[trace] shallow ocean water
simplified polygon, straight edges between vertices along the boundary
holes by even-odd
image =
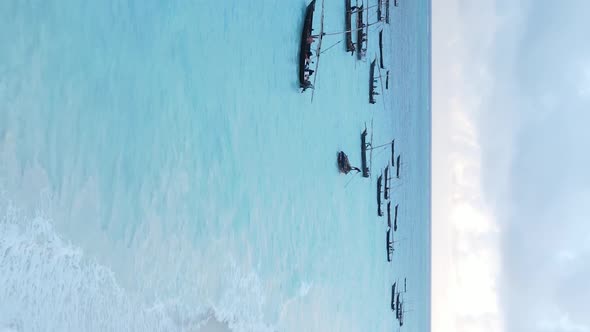
[[[0,327],[20,331],[128,330],[197,331],[213,319],[236,331],[398,331],[389,303],[391,282],[408,277],[404,331],[426,331],[430,324],[430,3],[424,0],[404,3],[391,10],[391,24],[384,26],[386,65],[391,72],[390,87],[375,106],[367,104],[369,61],[356,61],[339,44],[322,55],[313,103],[297,89],[297,58],[305,1],[168,3],[159,1],[103,1],[99,2],[7,1],[0,4],[0,184]],[[371,180],[338,174],[335,153],[344,149],[353,164],[360,164],[359,133],[372,122],[375,145],[396,138],[396,150],[402,154],[401,179],[392,181],[393,201],[400,204],[396,249],[392,263],[386,263],[385,241],[386,219],[376,217],[375,176],[389,159],[389,151],[374,151]],[[325,2],[325,31],[343,31],[344,3]],[[377,26],[370,30],[369,59],[377,54]],[[341,39],[338,35],[324,38],[324,49]]]

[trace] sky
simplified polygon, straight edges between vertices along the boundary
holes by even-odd
[[[432,44],[433,99],[433,203],[432,332],[467,332],[492,331],[521,332],[590,332],[590,265],[590,155],[590,67],[590,0],[549,1],[545,0],[433,0]]]

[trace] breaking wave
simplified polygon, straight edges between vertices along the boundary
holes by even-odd
[[[147,303],[121,287],[110,269],[97,263],[85,256],[82,250],[63,239],[56,233],[49,218],[40,214],[29,216],[7,199],[5,194],[0,193],[0,286],[0,331],[237,331],[268,331],[273,330],[262,322],[262,315],[253,301],[263,302],[261,283],[255,274],[245,275],[236,267],[225,277],[232,281],[224,290],[220,299],[199,307],[188,307],[180,301],[167,300]]]

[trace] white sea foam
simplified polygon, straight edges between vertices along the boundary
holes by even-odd
[[[0,293],[0,328],[4,331],[212,331],[228,330],[237,331],[269,331],[273,329],[264,324],[260,308],[264,300],[260,281],[254,273],[245,274],[234,264],[225,280],[231,285],[224,288],[221,300],[206,306],[189,308],[178,300],[157,301],[147,304],[121,287],[110,269],[87,258],[81,249],[67,242],[58,235],[52,226],[51,219],[40,215],[28,216],[8,201],[4,193],[0,198]]]

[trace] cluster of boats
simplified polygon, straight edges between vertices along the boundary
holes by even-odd
[[[399,297],[407,292],[407,281],[404,277],[404,288],[403,293],[398,285],[397,287],[397,282],[394,282],[391,289],[391,310],[394,311],[395,315],[400,327],[404,325],[404,313],[408,311],[404,311],[404,302],[403,297]]]
[[[387,201],[387,219],[386,242],[387,261],[391,262],[394,249],[394,243],[393,234],[398,230],[398,212],[399,204],[395,204],[393,215],[393,227],[392,224],[392,210],[391,212],[392,205],[391,182],[390,165],[388,160],[388,163],[384,170],[377,179],[377,215],[381,218],[384,214],[382,208],[382,200]],[[398,154],[395,158],[395,140],[392,140],[391,145],[391,167],[395,168],[396,172],[396,177],[398,180],[400,176],[401,160],[401,155]]]
[[[320,28],[318,33],[314,33],[313,25],[314,23],[314,14],[316,7],[316,0],[312,0],[310,4],[306,7],[301,39],[299,54],[299,82],[302,93],[308,89],[314,90],[315,80],[317,76],[317,70],[319,63],[319,58],[322,53],[321,48],[322,41],[324,37],[332,35],[345,35],[345,50],[353,55],[356,51],[358,60],[362,60],[367,56],[369,27],[378,24],[389,23],[389,0],[377,0],[378,4],[371,6],[366,6],[362,3],[357,3],[353,6],[350,0],[345,0],[345,30],[340,32],[325,32],[323,28],[324,12],[322,0],[322,8]],[[372,105],[376,103],[375,96],[380,95],[376,91],[377,78],[381,78],[381,75],[375,76],[375,60],[371,61],[370,72],[370,78],[369,101]],[[384,70],[383,59],[383,30],[381,29],[379,33],[379,44],[380,68]],[[377,21],[370,23],[365,21],[365,15],[368,22],[369,10],[376,7]],[[389,70],[386,74],[385,88],[388,89],[389,83]],[[353,17],[356,17],[356,24],[353,29]],[[356,44],[353,40],[353,33],[356,32]],[[314,43],[318,44],[315,50],[311,50]],[[397,0],[393,3],[397,7]],[[315,69],[311,69],[312,65],[315,65]]]
[[[317,0],[312,0],[305,10],[304,26],[302,31],[299,63],[299,79],[302,92],[308,89],[312,89],[312,100],[319,59],[322,53],[321,46],[322,41],[325,36],[344,34],[345,48],[353,57],[356,51],[358,61],[367,57],[369,26],[384,23],[389,24],[389,0],[377,0],[377,5],[369,6],[358,2],[353,6],[350,0],[345,0],[345,30],[342,32],[326,33],[323,28],[324,13],[322,0],[322,8],[321,21],[318,33],[314,33],[313,24],[313,18]],[[377,179],[377,217],[384,217],[383,205],[386,201],[387,222],[386,239],[386,252],[387,262],[392,262],[394,247],[394,235],[398,229],[398,213],[399,205],[393,202],[392,188],[391,184],[395,174],[395,178],[400,179],[401,159],[401,154],[395,154],[395,140],[378,146],[373,145],[372,128],[370,137],[366,125],[360,136],[361,144],[361,163],[360,168],[352,165],[347,154],[341,150],[337,154],[337,160],[338,168],[341,173],[348,174],[353,171],[361,174],[363,178],[371,178],[372,150],[391,148],[391,159],[380,173]],[[383,77],[380,70],[385,69],[383,53],[383,29],[380,29],[378,37],[379,53],[379,63],[376,56],[371,62],[369,69],[369,104],[376,104],[378,82],[385,77],[385,89],[389,89],[389,70]],[[396,281],[392,286],[391,307],[400,326],[404,325],[404,306],[403,295],[406,291],[406,281],[404,278],[403,293]],[[377,21],[369,23],[369,10],[376,7]],[[311,50],[314,43],[318,43],[315,50]],[[311,64],[315,64],[315,70],[311,69]],[[399,4],[394,0],[394,7]],[[383,94],[383,83],[380,90]],[[356,25],[352,22],[356,18]],[[352,39],[356,36],[356,42]]]

